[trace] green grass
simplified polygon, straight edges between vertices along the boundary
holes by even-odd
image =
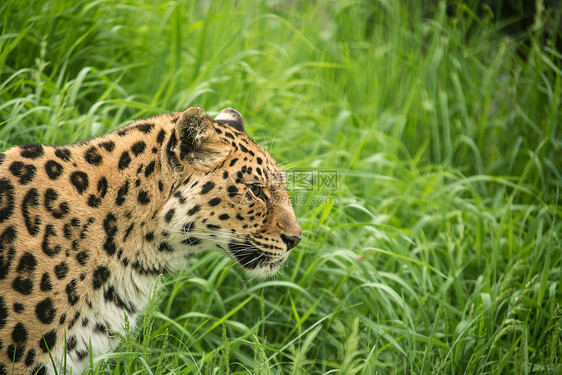
[[[117,352],[92,360],[94,373],[257,374],[405,374],[560,373],[562,351],[561,274],[562,198],[562,55],[553,47],[560,36],[561,12],[544,12],[526,35],[501,35],[488,12],[479,17],[473,10],[483,8],[474,1],[446,10],[442,3],[432,5],[393,0],[197,2],[184,0],[156,1],[3,1],[0,7],[0,149],[31,141],[55,144],[75,142],[114,129],[127,120],[198,105],[213,113],[230,105],[243,113],[250,134],[293,170],[337,171],[337,188],[294,189],[295,209],[305,235],[280,276],[262,283],[248,279],[230,260],[209,252],[180,273],[162,279],[168,290],[150,305],[140,330],[126,337]]]

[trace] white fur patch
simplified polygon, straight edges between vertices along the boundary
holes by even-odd
[[[239,122],[243,122],[242,117],[240,113],[234,109],[230,108],[225,108],[227,109],[223,109],[215,118],[215,121],[221,122],[224,121],[228,122],[229,121]]]
[[[244,132],[245,127],[244,125],[244,121],[241,114],[233,108],[226,108],[221,111],[214,119],[215,122],[221,122],[229,125],[240,131]]]

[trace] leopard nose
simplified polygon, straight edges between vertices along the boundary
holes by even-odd
[[[287,252],[296,246],[297,246],[300,241],[302,237],[301,235],[290,235],[288,236],[284,234],[281,234],[281,238],[283,242],[287,245]]]

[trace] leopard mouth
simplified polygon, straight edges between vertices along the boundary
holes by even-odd
[[[229,242],[228,247],[230,252],[237,262],[244,268],[250,270],[254,270],[260,268],[276,269],[283,263],[283,259],[277,259],[266,253],[265,251],[261,250],[247,240],[243,243]]]

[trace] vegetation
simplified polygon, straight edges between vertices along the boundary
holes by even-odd
[[[73,143],[114,129],[126,121],[197,105],[215,113],[231,105],[244,115],[249,133],[285,165],[304,237],[279,277],[263,282],[248,279],[231,261],[213,252],[203,255],[182,272],[161,279],[167,290],[150,304],[139,332],[130,332],[117,352],[93,359],[90,373],[261,374],[405,374],[560,373],[562,351],[561,274],[562,196],[562,55],[558,49],[562,11],[550,8],[535,15],[531,28],[509,36],[500,32],[511,20],[494,20],[493,10],[474,1],[447,8],[444,3],[389,0],[295,1],[170,1],[112,0],[85,1],[5,0],[0,5],[0,149],[34,141],[50,144]]]

